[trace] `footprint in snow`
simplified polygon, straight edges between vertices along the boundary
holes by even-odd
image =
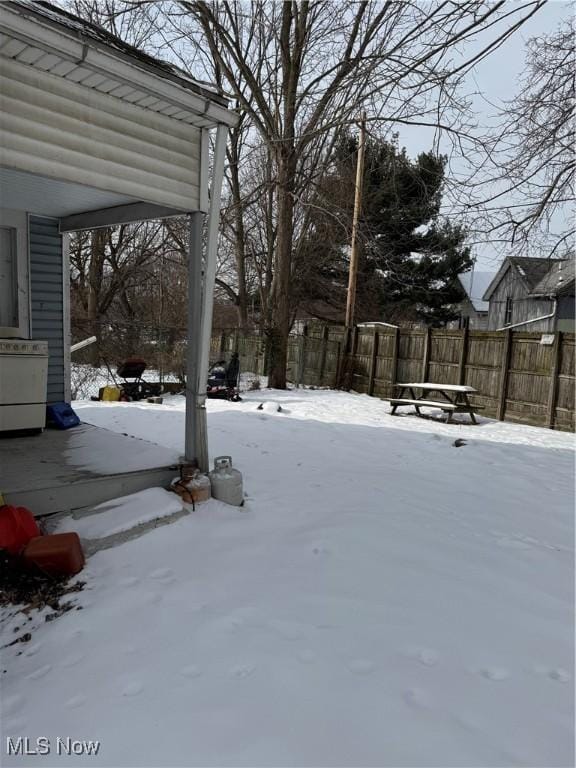
[[[137,577],[131,576],[120,580],[119,583],[120,586],[129,587],[134,586],[138,584],[139,580]]]
[[[439,656],[437,652],[431,649],[422,649],[417,652],[416,657],[419,662],[425,666],[432,667],[437,665],[439,660]]]
[[[142,683],[138,681],[134,681],[125,686],[122,692],[122,696],[129,697],[133,697],[138,695],[142,692],[144,687]]]
[[[149,574],[149,577],[153,579],[161,582],[166,584],[174,581],[175,577],[173,571],[169,568],[159,568]]]
[[[42,678],[46,676],[52,669],[52,665],[48,664],[39,668],[27,676],[27,679],[33,680]]]
[[[418,709],[430,709],[430,704],[429,697],[423,689],[417,688],[412,688],[405,691],[403,695],[404,700],[411,708]]]
[[[551,679],[561,683],[566,683],[570,681],[571,677],[568,671],[561,668],[555,668],[548,671],[548,677]]]
[[[480,674],[485,678],[492,681],[502,681],[508,679],[510,676],[510,672],[506,668],[494,667],[488,667],[480,670]]]
[[[319,556],[329,556],[334,554],[334,549],[330,544],[322,542],[318,542],[312,549],[312,554]]]
[[[84,654],[75,654],[68,656],[61,661],[59,666],[65,668],[70,668],[78,664],[85,658]]]
[[[38,643],[29,647],[28,647],[24,653],[24,656],[29,657],[36,655],[41,649],[42,647],[42,643]]]
[[[77,695],[67,700],[64,706],[69,709],[73,709],[78,708],[82,706],[86,703],[87,699],[84,695]]]
[[[185,667],[180,670],[180,674],[185,677],[190,679],[199,677],[202,673],[202,670],[196,665],[190,665]]]
[[[231,669],[230,673],[232,677],[240,679],[248,677],[254,673],[256,669],[256,665],[237,665]]]
[[[372,660],[360,658],[351,660],[347,665],[350,671],[357,675],[367,675],[372,673],[375,669],[375,664]]]

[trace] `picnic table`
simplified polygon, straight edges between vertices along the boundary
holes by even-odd
[[[482,406],[473,406],[469,400],[469,395],[478,391],[472,387],[464,385],[454,385],[429,382],[418,382],[414,383],[397,383],[398,396],[390,400],[393,416],[399,407],[414,406],[418,416],[422,416],[420,407],[433,407],[441,409],[448,414],[447,423],[451,422],[454,413],[469,413],[473,424],[477,424],[474,412],[480,410]],[[416,390],[420,390],[420,395],[416,397]]]

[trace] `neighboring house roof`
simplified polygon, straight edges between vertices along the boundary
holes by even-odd
[[[488,312],[489,307],[489,303],[482,298],[485,292],[496,274],[495,272],[479,271],[475,270],[458,275],[458,279],[473,307],[478,312]]]
[[[552,266],[558,263],[561,260],[547,258],[525,257],[507,257],[482,296],[485,301],[489,301],[492,294],[504,276],[508,269],[513,268],[524,285],[526,289],[527,294],[531,294],[537,286],[549,272]]]
[[[531,296],[554,296],[563,295],[567,293],[574,292],[575,282],[575,262],[573,258],[566,260],[557,260],[553,262],[549,270],[533,289]]]
[[[46,23],[65,27],[79,37],[109,48],[113,48],[117,55],[130,57],[131,62],[137,62],[142,69],[152,70],[156,75],[169,79],[183,87],[220,104],[227,106],[227,99],[213,87],[193,79],[185,70],[149,55],[122,40],[101,27],[42,0],[12,0],[5,4],[18,9],[22,12],[42,20]]]

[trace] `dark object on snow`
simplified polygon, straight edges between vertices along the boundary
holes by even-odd
[[[23,507],[17,507],[10,505],[4,505],[0,507],[0,550],[4,550],[10,555],[14,556],[19,555],[31,539],[40,535],[40,531],[37,523],[31,512],[27,509]]]
[[[77,533],[71,532],[70,533],[54,534],[38,537],[31,540],[25,548],[22,554],[25,563],[32,565],[47,574],[55,576],[73,575],[81,571],[84,566],[85,560],[80,540]]]
[[[229,388],[238,388],[239,368],[239,358],[237,353],[233,353],[231,359],[226,367],[225,374],[226,383]]]
[[[207,387],[207,397],[215,399],[225,399],[233,402],[237,402],[241,400],[238,389],[239,375],[239,363],[238,354],[234,353],[228,363],[224,360],[220,360],[211,365],[209,369]]]
[[[121,399],[129,401],[137,401],[151,397],[157,397],[161,395],[161,385],[148,383],[143,378],[143,374],[147,366],[146,362],[140,358],[129,358],[117,367],[117,375],[123,380],[119,385],[122,392]]]
[[[79,418],[70,405],[64,402],[59,402],[51,405],[47,406],[47,421],[49,426],[53,426],[59,429],[68,429],[79,425],[81,423]]]
[[[453,447],[461,447],[467,445],[467,441],[461,438],[457,438],[453,443]]]
[[[49,607],[57,614],[47,614],[46,619],[53,618],[75,607],[71,601],[61,602],[63,596],[83,590],[85,582],[79,580],[70,585],[68,577],[53,577],[25,565],[22,558],[9,555],[5,552],[0,552],[0,605],[7,605],[21,606],[23,613],[27,614],[30,610]],[[29,638],[25,634],[17,640],[25,643]]]
[[[281,406],[279,404],[276,409],[276,412],[283,412],[283,410]],[[260,404],[257,408],[257,410],[263,410],[264,403],[260,403]]]

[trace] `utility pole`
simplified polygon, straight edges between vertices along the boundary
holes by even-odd
[[[356,295],[356,291],[358,267],[358,226],[362,203],[364,160],[365,141],[366,131],[366,113],[363,111],[360,122],[360,128],[356,174],[354,207],[352,228],[351,249],[345,325],[348,330],[353,326]]]

